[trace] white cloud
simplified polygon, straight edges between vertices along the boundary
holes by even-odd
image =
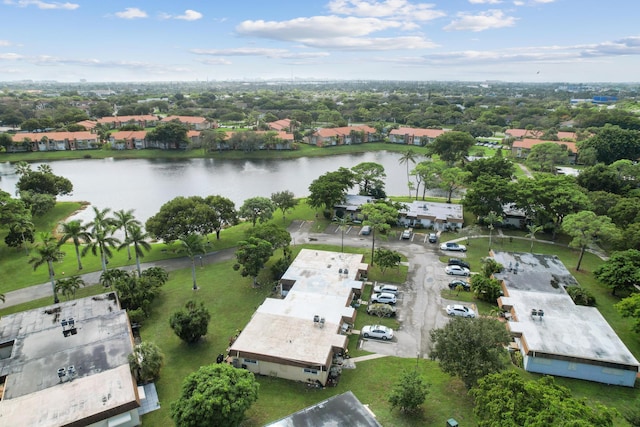
[[[188,9],[183,13],[185,14],[176,16],[175,15],[175,19],[190,21],[198,20],[202,18],[203,17],[202,13],[193,10]]]
[[[0,46],[7,47],[5,46],[9,46],[12,44],[7,40],[0,40]]]
[[[498,4],[502,3],[502,0],[469,0],[469,3],[474,4]]]
[[[8,5],[14,5],[20,7],[27,7],[33,5],[41,9],[47,10],[54,9],[74,10],[78,8],[80,4],[65,2],[66,3],[54,2],[47,2],[39,0],[5,0],[4,3]]]
[[[16,60],[24,58],[23,56],[18,54],[12,53],[0,53],[0,60]]]
[[[146,18],[148,14],[144,11],[140,9],[136,8],[126,8],[124,11],[120,12],[116,12],[115,14],[118,18],[127,19]]]
[[[337,37],[333,38],[306,40],[301,40],[301,42],[310,47],[340,50],[354,51],[358,50],[363,51],[386,51],[410,49],[428,49],[438,47],[435,43],[429,41],[421,37],[413,36],[406,37],[378,38]]]
[[[514,26],[517,19],[513,17],[507,16],[500,10],[488,10],[490,11],[480,13],[476,15],[464,12],[458,13],[456,18],[448,25],[444,27],[444,30],[451,31],[469,31],[478,32],[487,30]]]
[[[405,0],[386,0],[382,1],[368,0],[333,0],[328,3],[328,8],[330,12],[343,15],[350,15],[364,17],[370,17],[400,19],[410,21],[428,21],[446,16],[446,12],[434,10],[434,5],[425,3],[413,4]]]
[[[224,58],[204,58],[202,59],[198,59],[198,62],[208,65],[232,65],[232,62]]]

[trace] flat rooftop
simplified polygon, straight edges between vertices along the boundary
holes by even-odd
[[[579,286],[576,280],[557,257],[553,255],[549,255],[513,252],[507,252],[493,251],[493,258],[505,267],[503,272],[494,274],[495,278],[504,281],[509,293],[513,290],[532,291],[559,294],[567,294],[563,287],[572,286]]]
[[[412,203],[407,205],[408,209],[399,211],[405,214],[409,218],[417,218],[424,217],[433,218],[436,220],[441,222],[454,220],[461,221],[463,220],[463,207],[461,204],[432,202],[424,201],[413,201]]]
[[[0,345],[4,345],[0,362],[0,376],[6,376],[0,409],[0,425],[35,425],[39,426],[58,425],[79,420],[128,404],[139,406],[135,383],[129,371],[128,356],[133,351],[133,340],[126,312],[120,308],[114,293],[107,293],[5,316],[0,319]],[[74,318],[75,333],[64,335],[61,321]],[[57,371],[62,368],[68,371],[71,366],[75,371],[73,376],[65,375],[62,382]],[[65,399],[66,405],[60,405],[60,399]]]
[[[360,281],[355,280],[361,271],[367,271],[369,265],[362,262],[364,256],[360,254],[353,254],[307,249],[302,249],[284,274],[281,281],[296,281],[296,290],[314,293],[332,295],[348,295],[354,287],[361,289],[363,285]]]
[[[501,297],[502,304],[514,307],[516,318],[511,319],[508,324],[512,332],[522,334],[530,351],[609,363],[638,367],[638,362],[597,309],[593,307],[575,305],[569,296],[565,294],[539,292],[534,291],[509,290],[509,297]],[[531,309],[544,310],[544,316],[531,316]]]

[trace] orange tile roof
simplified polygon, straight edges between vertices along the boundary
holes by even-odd
[[[208,120],[207,119],[203,117],[197,116],[178,116],[172,115],[174,116],[168,116],[161,119],[161,122],[168,122],[173,120],[177,120],[183,123],[197,124],[204,123]]]
[[[517,138],[527,137],[536,139],[540,139],[544,133],[544,132],[538,130],[516,129],[509,129],[505,131],[505,134]],[[556,136],[560,139],[570,139],[575,140],[577,137],[575,132],[558,131]]]
[[[269,122],[268,125],[270,128],[279,131],[281,131],[285,129],[290,127],[291,123],[291,119],[283,119],[272,122]]]
[[[322,137],[329,137],[343,135],[349,135],[351,131],[363,131],[367,133],[374,133],[377,131],[369,126],[364,125],[360,126],[354,126],[331,128],[324,128],[317,130],[317,134]]]
[[[125,123],[131,121],[156,121],[159,119],[155,116],[151,115],[132,115],[128,116],[109,116],[98,119],[98,123],[111,123],[118,122]]]
[[[120,140],[126,139],[124,140],[136,139],[138,140],[145,139],[147,132],[145,131],[117,131],[119,132],[114,132],[110,134],[109,139]]]
[[[98,136],[97,135],[87,131],[83,131],[79,132],[52,132],[30,133],[18,133],[12,136],[12,140],[15,142],[21,142],[25,139],[28,139],[33,142],[39,142],[44,137],[50,140],[56,141],[65,140],[97,140]]]
[[[83,126],[87,129],[93,129],[96,127],[97,123],[96,121],[92,120],[85,120],[78,122],[75,124]]]
[[[431,138],[435,138],[440,135],[447,131],[440,129],[426,129],[403,127],[399,127],[401,128],[391,130],[389,134],[392,135],[411,135],[421,137],[425,136]]]
[[[577,153],[577,148],[576,143],[572,142],[562,141],[550,141],[535,139],[525,139],[521,140],[518,140],[513,143],[512,148],[518,148],[531,149],[533,146],[544,143],[554,143],[559,145],[563,145],[567,146],[568,150],[573,153]]]

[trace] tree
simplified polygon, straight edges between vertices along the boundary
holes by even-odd
[[[246,231],[247,237],[253,237],[267,241],[271,244],[274,251],[282,247],[285,256],[290,252],[289,247],[291,240],[291,234],[285,229],[273,223],[269,223],[265,224],[261,224]]]
[[[164,363],[164,356],[159,347],[152,342],[144,341],[135,346],[132,353],[128,357],[131,372],[139,383],[148,383],[159,379],[160,371]]]
[[[429,386],[417,370],[405,370],[400,379],[393,387],[389,396],[389,401],[392,409],[398,408],[403,412],[415,412],[424,402],[429,391]]]
[[[640,250],[632,249],[622,251],[617,251],[612,253],[609,259],[603,262],[593,273],[597,279],[611,289],[612,296],[620,292],[634,292],[636,284],[640,283]]]
[[[464,169],[470,172],[468,183],[474,182],[483,176],[492,176],[502,178],[510,181],[515,173],[515,165],[511,160],[498,154],[502,150],[498,150],[494,156],[486,158],[481,158],[465,164]]]
[[[252,222],[252,225],[255,227],[257,221],[265,222],[272,218],[275,208],[274,204],[270,199],[263,197],[253,197],[245,200],[239,211],[240,216]]]
[[[159,295],[161,287],[166,283],[166,279],[164,279],[158,275],[146,274],[146,269],[139,278],[135,273],[122,270],[112,269],[101,275],[100,282],[104,285],[109,284],[113,286],[117,293],[122,307],[130,311],[141,310],[144,316],[149,316],[154,299]],[[114,272],[120,272],[115,275]]]
[[[562,226],[563,229],[572,239],[568,246],[580,249],[580,254],[576,269],[578,272],[586,249],[590,245],[596,244],[602,238],[609,238],[614,239],[619,232],[614,223],[612,223],[610,218],[606,216],[598,216],[591,211],[583,211],[573,214],[567,215],[564,219]]]
[[[398,209],[384,202],[377,202],[363,205],[361,211],[365,218],[362,224],[371,226],[372,234],[371,265],[374,266],[375,250],[375,237],[377,232],[384,234],[391,228],[391,225],[396,223],[398,218]]]
[[[526,226],[528,233],[524,236],[530,238],[531,245],[530,248],[530,252],[533,253],[533,247],[535,239],[535,235],[539,232],[543,230],[545,228],[541,225],[537,225],[534,223],[530,223]]]
[[[285,217],[286,213],[294,208],[298,204],[298,200],[295,199],[295,195],[291,191],[286,190],[274,193],[271,194],[271,201],[276,209],[280,209],[282,213],[283,217],[283,222],[285,221]]]
[[[0,151],[11,152],[13,147],[13,139],[10,133],[0,133]]]
[[[147,133],[147,139],[150,141],[155,141],[161,143],[166,149],[177,149],[189,144],[189,140],[187,136],[188,130],[187,126],[176,119],[171,121],[158,124],[153,130]]]
[[[99,282],[104,288],[112,288],[119,281],[127,279],[130,275],[130,273],[124,270],[116,269],[112,269],[105,271],[100,275]]]
[[[20,191],[20,197],[25,206],[29,209],[32,216],[41,216],[52,210],[56,203],[56,197],[49,194],[45,194],[28,191]]]
[[[348,190],[353,186],[354,175],[352,171],[341,166],[337,171],[327,173],[319,177],[310,184],[309,189],[310,193],[307,200],[308,205],[313,208],[320,208],[324,207],[327,211],[332,210],[335,205],[344,201]]]
[[[474,146],[476,141],[468,132],[448,131],[436,137],[433,142],[428,145],[427,148],[428,155],[438,155],[440,159],[446,162],[451,166],[456,162],[462,160],[468,155],[470,148]]]
[[[14,217],[9,224],[9,232],[5,238],[5,243],[10,247],[17,247],[24,246],[25,254],[28,255],[28,246],[24,243],[28,242],[33,243],[34,239],[35,227],[32,221],[30,212],[26,211],[25,215]]]
[[[10,194],[4,191],[0,190],[0,229],[5,227],[5,226],[10,228],[11,224],[19,221],[23,218],[27,218],[31,219],[31,215],[29,209],[22,200],[12,198]]]
[[[180,248],[180,252],[184,253],[188,256],[192,263],[192,274],[193,290],[197,290],[198,288],[196,281],[195,256],[199,254],[204,254],[206,251],[206,245],[202,236],[195,234],[191,234],[183,238],[179,239]]]
[[[128,225],[128,231],[125,240],[118,248],[119,250],[126,246],[129,251],[131,245],[133,245],[138,275],[139,277],[141,274],[140,258],[144,258],[145,252],[151,251],[151,245],[146,241],[150,236],[138,225],[133,223]]]
[[[207,199],[197,196],[186,197],[178,196],[163,205],[158,212],[146,221],[145,228],[152,237],[162,239],[165,243],[169,243],[192,234],[208,235],[214,231],[218,232],[224,224],[222,217],[214,206],[222,206],[222,201],[215,196],[211,196]]]
[[[83,243],[87,243],[91,241],[91,233],[87,230],[87,226],[83,224],[81,220],[70,220],[72,221],[59,223],[59,228],[61,236],[59,238],[59,246],[71,240],[74,245],[75,249],[78,266],[78,271],[83,269],[80,252],[80,245]]]
[[[497,224],[502,223],[503,219],[503,217],[495,212],[491,211],[484,217],[484,221],[489,229],[490,233],[489,238],[489,248],[491,248],[492,240],[492,233],[494,229],[495,224]]]
[[[417,164],[410,174],[416,177],[416,201],[418,198],[420,184],[422,184],[423,191],[422,192],[422,200],[425,200],[427,190],[430,189],[438,188],[440,184],[440,175],[443,169],[443,162],[424,161]]]
[[[48,269],[48,273],[52,288],[54,299],[54,303],[58,303],[59,301],[56,290],[54,278],[55,274],[54,267],[54,263],[63,259],[66,254],[62,251],[59,248],[57,240],[49,232],[41,232],[39,235],[39,243],[34,247],[37,255],[31,258],[28,262],[33,265],[33,269],[35,270],[40,266],[47,263]]]
[[[85,281],[79,276],[76,275],[56,280],[55,289],[56,293],[60,293],[64,296],[69,300],[73,297],[75,298],[76,291],[82,286],[85,286]]]
[[[568,156],[567,146],[552,142],[545,142],[533,146],[530,151],[525,162],[530,167],[536,170],[552,173],[556,173],[556,165],[562,164],[566,163]]]
[[[516,371],[510,370],[491,374],[479,380],[477,385],[469,392],[475,401],[474,412],[478,418],[480,427],[487,427],[499,425],[512,427],[523,426],[597,426],[601,427],[612,426],[616,411],[599,404],[588,403],[585,398],[579,399],[574,398],[568,388],[555,384],[554,378],[550,376],[545,376],[537,380],[526,381]]]
[[[607,165],[621,159],[636,160],[640,157],[640,132],[636,130],[621,129],[619,126],[605,125],[592,137],[578,143],[578,148],[580,152],[584,149],[591,149],[595,150],[597,162],[601,162]]]
[[[399,267],[401,262],[401,254],[395,251],[382,248],[376,249],[374,254],[375,262],[381,270],[383,275],[388,268]]]
[[[173,313],[170,317],[170,326],[179,338],[189,344],[194,344],[207,334],[208,326],[211,316],[208,310],[202,301],[198,302],[191,300],[186,303],[184,308]]]
[[[630,296],[623,299],[614,306],[623,317],[630,317],[635,320],[634,327],[635,332],[640,333],[640,293],[636,292]]]
[[[260,272],[266,263],[273,254],[273,247],[268,241],[254,237],[250,237],[245,240],[238,242],[238,248],[235,253],[237,262],[233,267],[235,271],[242,269],[240,274],[244,277],[249,276],[253,278],[253,286],[257,287],[257,277]]]
[[[351,168],[351,170],[354,174],[354,180],[359,187],[359,194],[376,198],[383,198],[387,196],[384,190],[384,179],[386,178],[386,174],[382,165],[374,162],[363,162]]]
[[[480,175],[477,179],[468,184],[467,190],[462,201],[465,209],[470,211],[480,217],[486,217],[491,211],[500,216],[504,215],[505,206],[511,205],[514,200],[514,187],[510,180],[494,175]]]
[[[441,369],[446,373],[460,377],[468,389],[474,386],[481,377],[505,369],[507,362],[507,352],[505,348],[511,339],[509,333],[501,322],[491,318],[464,319],[459,317],[454,317],[445,327],[432,330],[430,334],[433,345],[433,349],[430,355],[431,359],[439,361]]]
[[[50,170],[45,168],[38,171],[30,171],[20,176],[16,186],[20,193],[27,191],[42,194],[47,194],[54,197],[58,196],[71,194],[73,190],[73,185],[68,179],[60,176],[54,175]]]
[[[489,302],[490,303],[495,303],[502,293],[502,289],[499,280],[479,274],[475,274],[471,276],[471,287],[477,299]]]
[[[183,427],[218,426],[238,427],[244,419],[245,413],[258,398],[259,385],[250,371],[242,369],[238,369],[224,363],[210,365],[201,367],[195,372],[186,377],[182,385],[180,396],[177,401],[171,402],[171,416],[177,425]]]
[[[216,239],[220,241],[220,233],[222,229],[228,226],[235,225],[237,222],[237,214],[234,202],[225,197],[217,195],[207,196],[204,201],[212,210],[214,215],[212,225],[213,230],[216,234]]]
[[[129,235],[129,230],[130,226],[134,225],[139,227],[142,224],[135,217],[133,213],[134,211],[133,209],[127,210],[122,209],[114,212],[113,221],[113,225],[115,230],[122,230],[124,233],[124,241],[127,242]],[[127,249],[128,260],[132,260],[131,259],[130,245],[126,245]]]
[[[407,173],[407,180],[408,184],[410,182],[409,165],[411,163],[415,164],[416,162],[417,156],[418,156],[413,149],[409,148],[408,150],[404,152],[402,156],[398,159],[400,164],[404,164],[406,165]]]
[[[447,194],[447,203],[451,203],[453,193],[457,191],[462,188],[470,173],[456,167],[446,168],[441,174],[440,177],[441,179],[440,186]]]
[[[111,248],[115,248],[121,243],[118,238],[113,237],[114,228],[113,227],[113,219],[107,216],[111,210],[107,208],[101,210],[94,206],[94,220],[87,225],[91,228],[91,239],[82,250],[82,256],[86,255],[90,250],[94,256],[99,254],[103,272],[107,270],[108,259],[113,256]]]

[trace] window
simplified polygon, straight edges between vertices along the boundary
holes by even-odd
[[[304,370],[305,373],[310,374],[317,375],[318,373],[318,371],[316,369],[306,368]]]

